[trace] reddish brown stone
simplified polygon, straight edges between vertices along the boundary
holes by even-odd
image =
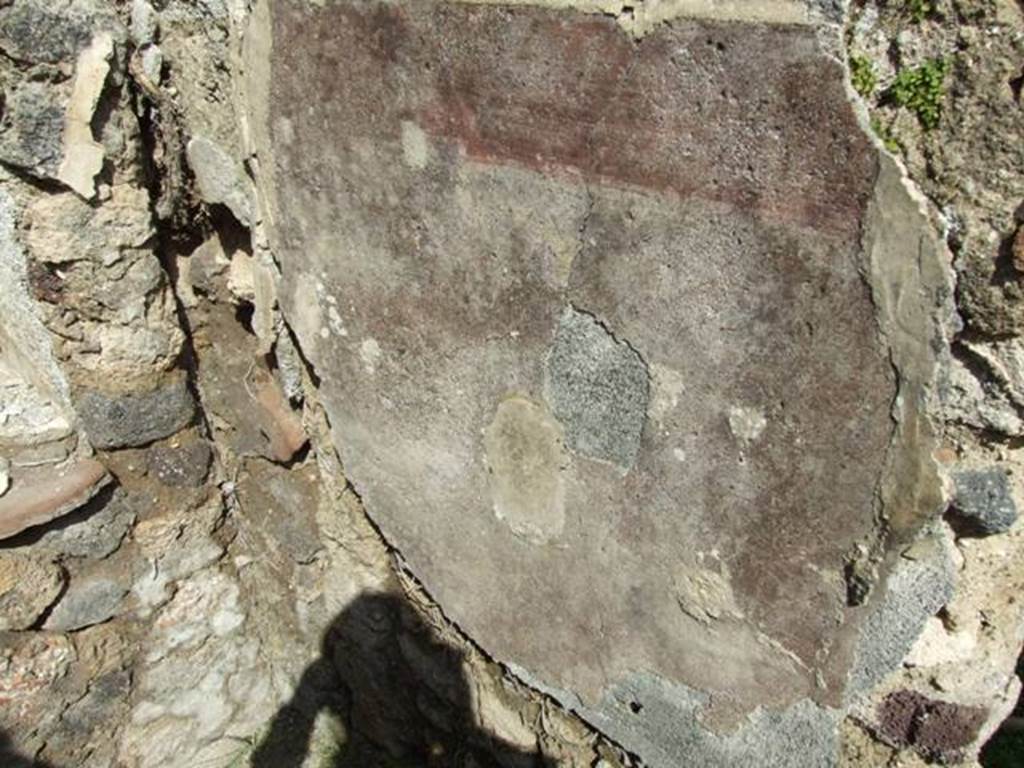
[[[281,462],[288,462],[309,442],[301,420],[301,415],[292,409],[280,387],[271,375],[264,371],[258,371],[254,390],[255,399],[263,411],[261,420],[265,433],[269,439],[271,452],[274,459]]]
[[[967,706],[931,699],[916,691],[900,690],[888,695],[878,707],[876,733],[886,742],[901,748],[912,747],[924,757],[944,762],[957,762],[962,756],[963,750],[976,740],[980,729],[989,714],[984,708]]]
[[[12,487],[0,499],[0,539],[8,538],[28,528],[48,522],[70,512],[79,507],[95,495],[108,479],[105,467],[94,459],[84,459],[59,468],[48,466],[24,469],[12,473]]]

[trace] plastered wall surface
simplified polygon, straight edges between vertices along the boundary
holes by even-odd
[[[19,0],[0,8],[0,188],[0,732],[0,755],[13,765],[98,766],[557,765],[578,766],[970,764],[1014,706],[1020,686],[1013,672],[1024,630],[1017,599],[1024,576],[1018,515],[1020,221],[1019,86],[1020,9],[1006,4],[938,1],[921,8],[718,2],[236,2],[63,0],[59,7]]]

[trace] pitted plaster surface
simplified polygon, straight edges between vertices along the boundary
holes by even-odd
[[[836,748],[839,712],[804,700],[779,711],[757,709],[732,730],[719,734],[712,732],[701,720],[712,702],[708,694],[647,675],[637,675],[610,688],[599,710],[583,712],[596,725],[621,743],[630,744],[652,767],[661,768],[693,764],[708,768],[732,768],[749,765],[761,768],[829,768],[838,764]]]
[[[634,464],[640,444],[649,397],[649,373],[641,357],[624,342],[614,339],[595,318],[570,307],[562,314],[551,350],[546,362],[545,395],[555,415],[566,427],[568,444],[572,450],[589,457],[614,463],[627,470]]]

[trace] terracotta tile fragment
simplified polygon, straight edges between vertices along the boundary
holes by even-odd
[[[28,528],[48,522],[69,513],[91,499],[109,480],[105,467],[95,459],[84,459],[59,468],[49,466],[12,470],[11,487],[0,499],[0,539],[8,538]]]

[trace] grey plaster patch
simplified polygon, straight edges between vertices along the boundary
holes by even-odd
[[[647,674],[639,674],[609,688],[598,710],[583,709],[582,714],[610,737],[643,755],[645,763],[653,768],[676,768],[682,765],[692,765],[704,768],[730,768],[755,765],[761,768],[827,768],[837,764],[837,726],[840,716],[839,711],[821,707],[804,698],[783,711],[756,710],[732,732],[718,734],[712,731],[702,722],[712,701],[708,694]]]
[[[854,664],[849,675],[848,695],[854,696],[867,691],[900,665],[923,630],[927,619],[933,616],[952,598],[955,578],[954,566],[943,531],[933,528],[901,555],[893,567],[883,592],[877,593],[876,601],[869,607],[870,613],[864,621],[856,647]]]
[[[185,427],[193,420],[195,404],[183,378],[179,378],[173,382],[150,392],[112,395],[92,390],[85,391],[78,398],[77,409],[92,443],[96,448],[107,449],[141,446],[170,435]]]
[[[955,494],[951,511],[954,518],[954,524],[963,534],[988,535],[1007,531],[1017,519],[1018,512],[1005,471],[997,468],[961,471],[954,474]]]
[[[490,474],[490,486],[496,515],[518,535],[539,542],[558,535],[564,524],[565,491],[562,473],[568,461],[564,453],[562,428],[545,409],[522,397],[512,396],[498,404],[494,419],[485,431],[484,442]]]
[[[554,342],[546,363],[545,390],[553,412],[565,427],[567,443],[572,450],[586,456],[614,463],[626,469],[633,465],[639,450],[650,390],[649,373],[641,356],[627,344],[618,340],[592,316],[570,307],[562,313]]]

